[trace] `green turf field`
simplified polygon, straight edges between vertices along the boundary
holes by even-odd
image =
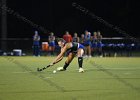
[[[63,66],[63,62],[64,63],[66,58],[64,58],[61,62],[50,68],[45,70],[42,72],[36,72],[37,67],[42,67],[49,64],[54,58],[55,57],[32,57],[26,56],[28,57],[0,57],[0,100],[140,100],[140,58],[124,58],[126,57],[120,58],[96,58],[84,59],[84,66],[85,72],[83,73],[78,73],[78,69],[77,58],[75,58],[69,67],[67,71],[63,72],[58,72],[54,74],[52,72],[58,67]]]

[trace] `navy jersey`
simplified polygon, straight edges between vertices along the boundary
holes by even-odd
[[[87,46],[91,45],[91,36],[90,32],[87,36],[86,34],[85,36],[84,39],[85,37],[84,45]]]
[[[77,53],[77,51],[79,48],[84,49],[84,46],[81,44],[76,42],[73,42],[65,44],[68,46],[67,52],[70,52]],[[72,46],[69,48],[69,47],[71,44]]]
[[[73,37],[73,42],[78,42],[78,37]]]

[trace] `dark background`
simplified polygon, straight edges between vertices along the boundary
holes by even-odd
[[[86,8],[92,12],[106,21],[110,23],[119,27],[123,30],[128,34],[136,38],[140,38],[139,31],[140,22],[139,7],[139,3],[134,0],[76,0],[25,0],[7,0],[7,6],[20,14],[36,24],[37,24],[43,27],[48,30],[53,32],[58,36],[62,36],[66,30],[71,31],[69,32],[73,35],[74,32],[77,32],[79,35],[84,32],[85,28],[86,29],[92,32],[99,30],[100,30],[103,36],[106,37],[110,37],[123,36],[123,35],[108,27],[99,22],[91,17],[84,14],[72,7],[72,3],[75,2],[80,5]],[[34,32],[36,29],[26,22],[18,18],[17,18],[11,14],[7,14],[8,35],[9,38],[30,38],[33,36]],[[38,31],[42,37],[46,37],[49,35],[48,32],[44,33],[42,31]]]

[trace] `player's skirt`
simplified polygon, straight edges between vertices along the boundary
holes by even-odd
[[[84,46],[91,46],[91,42],[88,41],[84,43]]]
[[[92,43],[91,46],[91,48],[97,48],[97,43]]]
[[[78,44],[78,49],[81,48],[79,49],[84,49],[85,48],[84,45],[83,45],[79,43]]]
[[[85,52],[85,48],[84,45],[83,45],[79,43],[78,42],[78,46],[76,51],[75,51],[71,49],[66,52],[66,55],[69,55],[69,53],[75,53],[76,54],[78,50],[79,49],[83,49]]]
[[[49,43],[49,46],[55,46],[55,41],[53,41]]]
[[[98,42],[97,44],[97,48],[102,48],[102,42]]]

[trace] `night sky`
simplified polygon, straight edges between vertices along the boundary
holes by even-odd
[[[61,36],[63,35],[65,31],[69,31],[73,35],[74,32],[77,32],[79,35],[85,31],[83,30],[88,30],[92,32],[99,30],[100,30],[103,36],[106,37],[110,37],[121,36],[123,35],[110,28],[106,26],[94,19],[89,16],[84,14],[78,10],[76,10],[73,6],[72,8],[72,3],[75,2],[80,5],[86,8],[92,12],[106,21],[110,23],[119,27],[123,30],[128,34],[134,37],[138,38],[140,37],[139,32],[140,21],[139,8],[139,3],[133,0],[76,0],[26,0],[7,0],[7,6],[12,9],[16,12],[25,17],[34,23],[39,25],[50,31],[54,32],[57,36]],[[32,26],[28,23],[16,17],[11,14],[7,14],[8,18],[8,37],[11,38],[15,37],[22,38],[31,38],[34,32],[34,30],[38,30]],[[39,30],[39,32],[42,37],[46,37],[49,35],[48,32],[44,33],[43,32]]]

